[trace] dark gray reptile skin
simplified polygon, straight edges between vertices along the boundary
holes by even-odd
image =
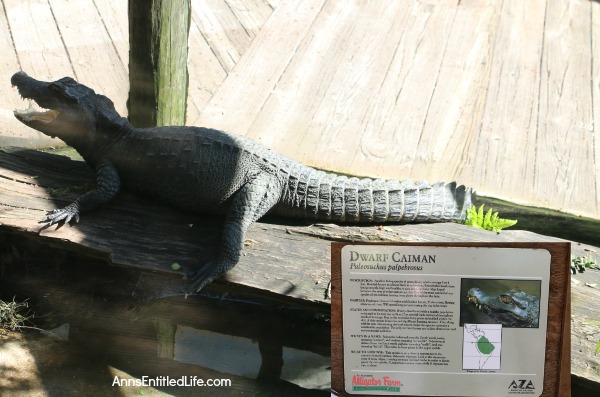
[[[42,107],[57,112],[15,111],[15,115],[21,122],[47,135],[59,137],[78,151],[90,166],[97,170],[98,186],[63,209],[54,210],[42,220],[48,225],[78,220],[81,213],[94,209],[112,199],[121,186],[188,211],[203,213],[223,213],[227,216],[223,234],[221,251],[217,260],[203,265],[194,276],[194,290],[198,290],[233,267],[238,262],[247,229],[251,224],[270,211],[280,215],[326,221],[378,223],[389,222],[440,222],[464,219],[473,199],[472,190],[452,184],[375,179],[349,178],[319,171],[287,158],[243,137],[216,130],[198,127],[160,127],[145,129],[134,128],[117,113],[109,99],[70,78],[64,78],[54,82],[38,81],[19,71],[10,79],[24,98],[32,99]]]

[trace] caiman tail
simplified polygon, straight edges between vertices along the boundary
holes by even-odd
[[[413,222],[438,222],[464,220],[466,216],[466,212],[472,205],[475,195],[471,189],[459,186],[454,182],[450,183],[438,182],[431,185],[424,181],[420,181],[347,177],[316,170],[297,163],[292,167],[287,178],[288,182],[284,187],[281,201],[274,209],[274,214],[327,221],[355,223],[386,222],[406,223]]]

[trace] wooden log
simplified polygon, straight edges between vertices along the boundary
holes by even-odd
[[[183,278],[185,272],[212,259],[217,255],[223,219],[180,212],[123,192],[117,200],[96,211],[84,215],[78,225],[57,230],[50,228],[41,232],[38,237],[49,244],[97,258],[116,266],[146,271],[150,276],[153,271],[173,281],[172,288],[164,289],[155,296],[180,294],[190,285]],[[255,224],[248,236],[245,253],[235,271],[230,273],[226,280],[235,284],[250,295],[268,296],[298,304],[326,304],[325,292],[329,278],[328,241],[316,239],[316,244],[305,246],[306,236],[287,234],[284,228],[274,229],[263,224]],[[85,163],[60,156],[24,149],[5,149],[0,154],[0,223],[4,229],[33,236],[37,235],[40,228],[38,222],[48,210],[66,205],[90,188],[95,178],[93,172]],[[213,283],[211,288],[223,291],[231,289],[232,285]],[[173,263],[181,264],[181,271],[170,268]]]
[[[83,215],[79,224],[57,230],[51,228],[38,233],[38,222],[48,210],[66,205],[91,187],[95,176],[85,163],[62,156],[25,149],[5,148],[0,152],[0,231],[25,235],[40,242],[100,259],[109,265],[144,272],[143,279],[154,289],[146,294],[147,298],[181,294],[189,284],[182,279],[184,271],[171,269],[171,263],[178,262],[185,271],[214,258],[221,233],[221,219],[180,212],[124,192],[109,204],[93,212]],[[330,275],[330,241],[364,241],[503,242],[544,242],[565,240],[519,230],[506,230],[498,234],[456,224],[393,225],[382,227],[376,225],[344,226],[329,224],[309,225],[275,219],[276,223],[258,222],[250,228],[241,262],[224,277],[210,284],[207,289],[219,292],[232,292],[267,301],[281,302],[298,307],[322,309],[330,304],[326,291]],[[593,284],[600,285],[600,271],[590,270],[572,277],[580,282],[573,285],[572,374],[587,379],[597,387],[600,383],[600,358],[595,353],[596,344],[600,339],[600,328],[597,322],[599,308],[595,303],[600,296]],[[593,257],[600,262],[600,248],[572,242],[572,255]]]
[[[186,105],[188,82],[187,60],[188,56],[188,38],[191,10],[190,0],[181,1],[167,0],[130,0],[129,5],[130,47],[130,95],[128,106],[130,123],[138,127],[147,127],[167,125],[184,125],[186,118]]]

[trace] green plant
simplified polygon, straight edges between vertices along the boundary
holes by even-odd
[[[484,215],[484,203],[478,209],[474,206],[467,211],[467,216],[464,224],[470,226],[499,233],[503,229],[515,225],[517,220],[504,219],[499,217],[498,212],[494,213],[491,208]]]
[[[573,274],[580,273],[584,272],[587,269],[593,269],[600,270],[600,266],[597,263],[595,259],[590,256],[580,257],[582,256],[575,256],[577,257],[572,257],[571,262],[571,268]]]

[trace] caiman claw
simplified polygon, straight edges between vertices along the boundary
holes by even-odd
[[[197,271],[189,273],[187,277],[192,279],[192,287],[189,293],[195,293],[200,291],[205,286],[223,275],[229,270],[235,266],[236,262],[225,259],[219,259],[205,264]]]
[[[39,230],[43,230],[57,223],[57,230],[65,224],[69,224],[73,221],[78,224],[80,217],[80,213],[79,206],[75,203],[73,203],[64,208],[60,209],[56,209],[49,211],[45,217],[37,223],[45,223],[45,225]]]

